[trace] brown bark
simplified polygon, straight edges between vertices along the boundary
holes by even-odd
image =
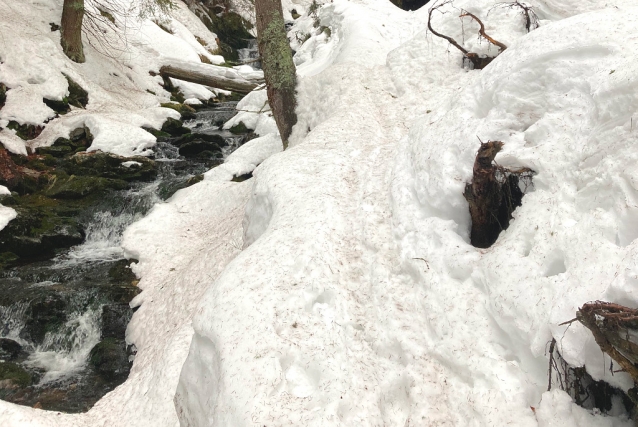
[[[637,346],[629,341],[629,335],[623,335],[624,327],[629,322],[635,322],[638,315],[638,310],[632,309],[614,304],[597,301],[583,305],[577,313],[577,319],[586,327],[591,331],[597,344],[598,344],[602,351],[606,353],[628,373],[630,374],[635,384],[638,384],[638,369],[630,359],[638,356],[635,352]],[[615,344],[620,350],[616,349]]]
[[[243,79],[234,79],[213,75],[197,70],[190,70],[182,66],[166,65],[160,68],[160,73],[162,76],[204,85],[212,87],[236,92],[245,94],[250,92],[258,86],[259,83]],[[201,63],[197,66],[202,69]],[[211,68],[216,66],[210,65]]]
[[[288,144],[288,139],[297,120],[295,111],[296,103],[295,91],[296,85],[296,69],[292,59],[292,52],[285,32],[281,0],[255,0],[256,18],[260,55],[262,59],[262,66],[267,87],[268,100],[285,148]]]
[[[79,63],[85,62],[85,58],[82,43],[82,26],[84,14],[84,0],[64,0],[60,31],[61,31],[61,45],[65,54],[73,61]]]
[[[493,160],[504,144],[499,141],[489,141],[481,144],[474,163],[472,182],[466,185],[464,196],[468,203],[472,222],[470,239],[473,246],[481,248],[488,248],[496,241],[500,232],[508,228],[514,209],[521,205],[523,193],[519,187],[519,179],[527,177],[530,181],[534,171],[524,168],[517,171],[507,169],[493,164]]]

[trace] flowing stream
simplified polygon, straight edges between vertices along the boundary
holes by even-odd
[[[13,385],[3,388],[0,380],[0,398],[21,404],[66,412],[80,412],[88,410],[98,399],[126,379],[134,353],[134,347],[125,342],[124,331],[133,313],[128,304],[137,293],[136,280],[128,265],[133,261],[125,260],[121,244],[122,234],[129,225],[143,217],[154,204],[160,203],[186,184],[191,179],[215,165],[200,158],[186,159],[179,155],[178,149],[169,138],[155,146],[158,175],[156,181],[135,183],[130,189],[110,192],[95,205],[86,209],[79,217],[86,235],[83,243],[61,252],[55,258],[12,267],[0,272],[0,375],[9,368],[15,370]],[[224,137],[225,145],[221,150],[223,159],[246,139],[244,135],[234,135],[218,127],[235,114],[235,103],[223,103],[214,108],[201,109],[194,119],[184,124],[194,133]],[[98,346],[103,352],[96,353]],[[23,379],[23,384],[16,386]]]

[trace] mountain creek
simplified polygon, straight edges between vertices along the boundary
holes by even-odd
[[[126,380],[136,352],[135,346],[125,341],[126,328],[135,310],[129,303],[140,291],[130,265],[136,260],[127,260],[120,245],[122,234],[129,225],[144,216],[153,205],[167,199],[177,191],[201,181],[204,172],[222,163],[231,152],[254,136],[243,129],[233,132],[220,130],[221,125],[235,115],[235,102],[224,102],[205,107],[181,117],[185,122],[169,119],[160,131],[149,130],[159,139],[152,157],[125,158],[101,152],[85,152],[92,138],[88,129],[78,128],[67,138],[59,138],[53,146],[39,149],[27,157],[10,155],[7,151],[0,152],[0,163],[6,172],[1,180],[13,193],[0,199],[1,203],[15,209],[18,215],[0,234],[0,399],[28,406],[71,413],[87,411],[104,395]]]

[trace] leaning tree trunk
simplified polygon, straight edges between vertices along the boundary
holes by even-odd
[[[281,0],[256,0],[255,3],[259,50],[262,62],[262,67],[267,87],[268,100],[285,148],[288,144],[288,139],[297,120],[295,111],[296,103],[295,97],[296,77],[296,69],[292,59],[292,52],[286,34],[284,23]]]
[[[82,25],[84,14],[84,0],[64,0],[60,31],[61,31],[61,45],[65,54],[73,61],[79,63],[85,62],[85,57],[83,52],[82,39]]]

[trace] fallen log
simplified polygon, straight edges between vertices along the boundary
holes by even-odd
[[[250,73],[241,73],[235,69],[200,63],[194,63],[182,61],[174,61],[161,67],[159,73],[164,79],[171,78],[204,85],[216,88],[245,94],[252,91],[264,82],[263,77],[263,73],[257,71]]]

